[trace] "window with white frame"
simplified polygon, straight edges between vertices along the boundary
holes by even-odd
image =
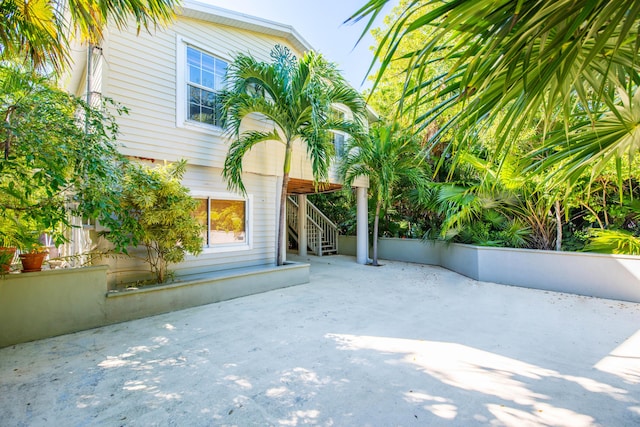
[[[346,133],[339,131],[332,131],[333,135],[333,142],[335,154],[336,157],[339,158],[343,157],[345,153],[345,147]],[[330,118],[334,120],[346,120],[346,113],[342,111],[332,107]]]
[[[202,236],[206,247],[214,248],[218,247],[248,245],[249,223],[249,211],[248,200],[216,198],[211,197],[196,198],[198,205],[193,215],[203,227]]]
[[[186,85],[186,119],[197,122],[215,126],[221,126],[221,107],[218,94],[224,87],[224,79],[228,63],[191,45],[186,45],[186,64],[187,70],[185,75]]]
[[[344,156],[345,152],[345,136],[346,135],[341,132],[334,132],[333,139],[333,143],[336,157],[340,158]]]

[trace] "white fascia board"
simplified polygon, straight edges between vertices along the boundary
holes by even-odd
[[[208,4],[192,0],[185,0],[183,4],[182,11],[178,13],[183,16],[252,31],[269,35],[283,38],[290,42],[294,48],[302,52],[313,50],[313,47],[291,26],[222,8]]]

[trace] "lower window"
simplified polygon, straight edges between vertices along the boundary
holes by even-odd
[[[246,200],[231,200],[207,198],[198,198],[199,204],[194,213],[194,215],[204,229],[202,236],[208,247],[227,245],[247,244],[247,204]]]

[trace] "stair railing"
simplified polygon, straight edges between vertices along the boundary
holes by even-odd
[[[307,245],[311,252],[318,256],[322,256],[325,251],[335,251],[337,254],[338,246],[338,227],[312,203],[307,200]],[[296,242],[299,242],[298,235],[298,204],[292,197],[288,197],[287,202],[287,220],[289,232]]]
[[[286,212],[288,233],[292,236],[295,241],[298,242],[298,205],[294,199],[288,196],[287,201]]]

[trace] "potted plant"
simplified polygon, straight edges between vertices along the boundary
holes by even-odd
[[[21,253],[19,255],[23,267],[21,271],[26,273],[27,272],[32,272],[41,271],[43,263],[45,259],[48,254],[47,248],[39,244],[33,244],[29,250]]]
[[[40,243],[40,237],[46,233],[45,225],[33,218],[22,216],[16,223],[14,240],[18,243],[19,257],[22,264],[22,272],[28,272],[41,271],[45,259],[48,254],[48,248]]]

